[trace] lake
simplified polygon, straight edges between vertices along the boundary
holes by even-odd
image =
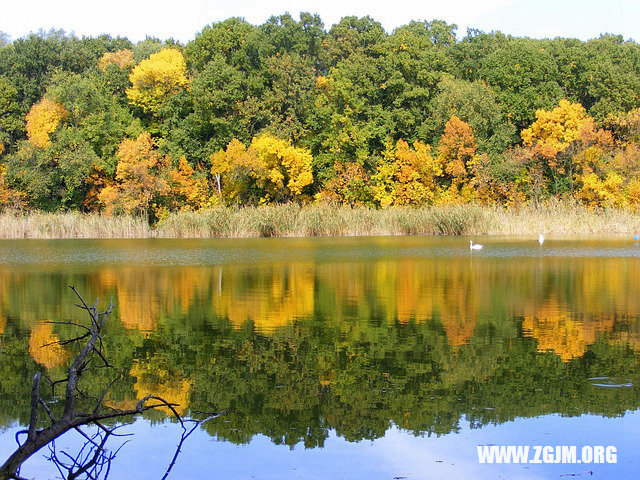
[[[68,285],[74,285],[88,300],[115,301],[105,337],[107,355],[115,370],[90,372],[89,390],[118,375],[104,403],[115,408],[128,408],[151,393],[178,404],[184,417],[224,413],[204,423],[187,439],[169,478],[307,479],[574,478],[633,478],[640,465],[640,247],[629,238],[548,239],[541,247],[536,238],[474,237],[485,249],[471,252],[468,237],[360,237],[338,238],[176,240],[0,240],[0,454],[4,459],[15,447],[14,434],[28,422],[31,379],[37,369],[59,378],[73,354],[67,346],[42,346],[73,335],[68,327],[46,322],[83,319]],[[146,413],[121,430],[133,434],[113,462],[111,478],[162,478],[182,431],[164,410]],[[577,446],[579,459],[582,446],[616,446],[616,463],[578,463],[479,464],[477,445]],[[21,471],[25,477],[55,478],[56,471],[41,451]],[[59,441],[58,448],[75,448],[80,439],[70,436]]]

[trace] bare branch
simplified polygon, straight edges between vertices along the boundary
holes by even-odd
[[[35,439],[36,433],[37,415],[38,411],[39,397],[39,392],[41,372],[37,372],[34,377],[33,382],[31,400],[31,406],[30,421],[28,431],[27,441],[31,441]]]
[[[53,415],[51,410],[46,403],[42,398],[39,398],[39,402],[40,404],[47,414],[49,418],[52,423],[55,423],[56,421],[55,417]]]
[[[90,328],[85,325],[78,323],[70,321],[46,321],[45,323],[53,325],[60,325],[73,326],[87,330],[90,334]],[[78,306],[80,305],[75,305]]]
[[[93,412],[93,413],[97,413],[103,404],[105,398],[113,384],[119,379],[119,377],[115,377],[107,386],[103,391],[103,392],[101,396],[96,403],[96,406]]]
[[[24,434],[28,434],[28,430],[21,430],[17,432],[16,431],[15,437],[16,443],[20,446],[22,445],[19,439],[19,436]]]
[[[158,396],[148,395],[137,402],[135,408],[122,410],[113,408],[103,403],[113,385],[120,377],[116,376],[101,393],[99,397],[90,396],[79,387],[82,374],[89,370],[100,368],[113,368],[103,353],[104,347],[101,333],[107,319],[114,307],[112,300],[104,312],[98,312],[98,299],[92,306],[88,305],[73,286],[71,288],[80,302],[77,306],[88,313],[90,320],[89,326],[73,322],[48,322],[55,324],[64,324],[83,329],[85,333],[66,340],[48,343],[45,347],[55,344],[64,345],[84,342],[68,369],[66,377],[53,380],[46,374],[53,398],[60,399],[56,392],[57,384],[66,383],[63,400],[64,404],[62,416],[57,419],[47,404],[40,396],[41,373],[36,373],[33,380],[31,400],[31,413],[28,428],[16,433],[17,450],[0,467],[0,480],[14,479],[22,480],[19,474],[21,465],[42,447],[49,445],[51,453],[50,457],[63,477],[74,479],[82,475],[90,479],[106,478],[110,471],[112,461],[123,446],[125,442],[114,452],[109,452],[106,448],[107,439],[113,436],[127,436],[114,433],[120,425],[108,428],[101,422],[105,420],[118,419],[139,415],[147,411],[159,408],[167,408],[182,426],[182,434],[175,453],[163,478],[167,477],[174,465],[184,442],[202,422],[209,420],[212,416],[202,420],[184,420],[176,409],[177,404],[169,402]],[[75,430],[85,439],[85,443],[75,457],[63,451],[56,453],[55,440],[70,430]],[[75,411],[77,398],[93,398],[96,402],[95,407],[91,413]],[[47,414],[50,424],[41,430],[37,429],[39,406]],[[94,436],[90,436],[81,427],[93,424],[98,429]],[[92,364],[95,358],[99,358],[101,364],[97,366]],[[20,443],[20,436],[27,434],[24,443]],[[191,427],[187,429],[187,423],[194,423]]]

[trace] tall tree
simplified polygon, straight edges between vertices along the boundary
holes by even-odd
[[[116,172],[116,183],[105,187],[99,194],[100,201],[105,205],[107,213],[116,212],[134,213],[148,215],[154,206],[154,200],[170,191],[168,183],[161,175],[161,171],[166,162],[155,147],[153,139],[148,132],[143,132],[135,140],[124,139],[118,149],[118,164]]]
[[[131,71],[130,78],[132,85],[126,92],[131,103],[139,107],[145,112],[156,113],[168,97],[179,92],[187,86],[188,82],[185,62],[182,54],[178,49],[169,48],[150,55],[148,59],[143,60]]]

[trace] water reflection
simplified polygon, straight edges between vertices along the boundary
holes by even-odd
[[[85,241],[63,244],[57,249],[45,243],[20,244],[13,258],[5,248],[1,252],[6,264],[0,268],[0,324],[3,354],[0,358],[0,408],[3,425],[26,421],[29,407],[14,400],[28,397],[28,378],[35,369],[61,369],[71,354],[62,347],[41,347],[69,333],[44,321],[72,318],[77,315],[66,285],[74,285],[88,297],[113,298],[117,305],[116,319],[108,326],[109,355],[123,376],[108,398],[109,405],[127,407],[152,392],[181,405],[180,411],[227,411],[223,420],[206,424],[206,431],[215,437],[237,443],[249,442],[255,435],[265,435],[277,444],[323,446],[332,432],[349,441],[382,438],[393,425],[411,432],[440,435],[458,431],[466,421],[474,427],[544,414],[617,416],[639,407],[640,382],[632,381],[623,388],[596,388],[587,380],[597,377],[639,379],[640,264],[625,245],[573,244],[590,255],[570,255],[572,242],[550,243],[548,256],[537,245],[505,241],[493,247],[493,255],[469,255],[464,239],[345,239],[310,241],[271,240],[246,242],[244,254],[226,242],[164,241],[155,245],[141,240],[141,258],[134,262],[135,245]],[[151,412],[148,418],[162,421],[163,412]],[[608,248],[620,255],[598,255]],[[494,252],[512,252],[513,257]]]

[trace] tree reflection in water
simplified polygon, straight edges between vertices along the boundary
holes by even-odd
[[[116,298],[116,320],[106,327],[105,338],[109,359],[123,376],[104,401],[113,408],[129,408],[150,392],[158,392],[169,401],[180,404],[180,414],[188,418],[199,412],[227,412],[223,421],[209,421],[201,427],[217,439],[244,444],[260,433],[278,444],[321,447],[332,431],[348,441],[380,438],[394,425],[416,434],[440,435],[459,430],[465,421],[475,427],[555,413],[571,417],[587,413],[613,417],[638,408],[640,401],[640,267],[625,258],[519,258],[512,261],[454,257],[336,262],[307,261],[242,265],[183,266],[101,266],[92,272],[82,266],[71,272],[65,267],[29,272],[14,267],[0,270],[2,352],[0,366],[0,421],[3,425],[28,424],[29,408],[14,401],[29,396],[30,373],[38,369],[55,374],[69,354],[64,348],[47,357],[33,351],[34,338],[62,338],[66,333],[60,326],[45,331],[43,320],[67,318],[71,310],[62,302],[65,286],[72,283],[96,296]],[[588,379],[602,376],[630,379],[630,387],[611,389],[596,388]],[[172,421],[166,411],[156,410],[143,413],[150,422]],[[90,373],[103,382],[101,371]]]

